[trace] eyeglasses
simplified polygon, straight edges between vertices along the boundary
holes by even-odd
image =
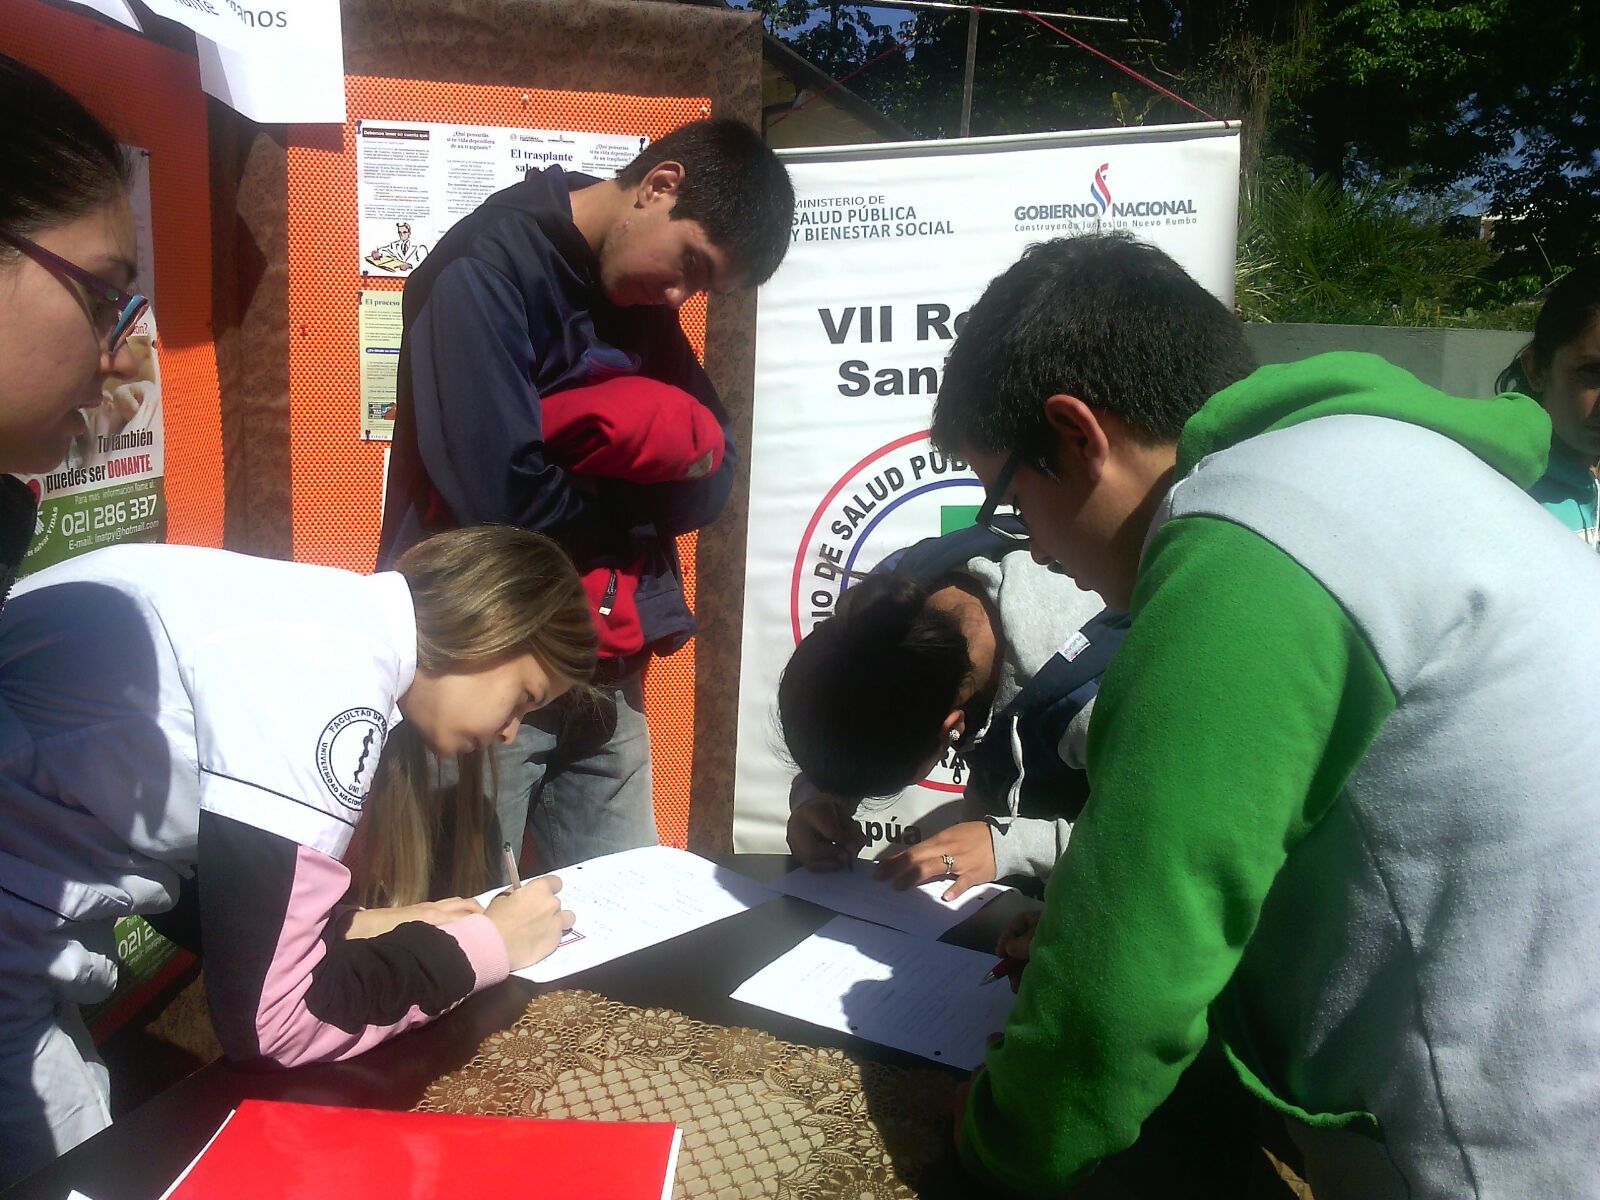
[[[1022,515],[1014,510],[1004,514],[997,512],[1016,472],[1024,462],[1024,453],[1020,449],[1013,451],[1006,461],[991,487],[986,489],[985,499],[976,516],[975,523],[1002,538],[1015,542],[1027,542],[1030,536]]]
[[[83,288],[90,308],[91,319],[107,355],[115,355],[126,340],[134,325],[149,308],[149,299],[141,294],[126,292],[103,279],[64,259],[25,237],[0,228],[0,241],[9,243],[59,277],[76,283]]]

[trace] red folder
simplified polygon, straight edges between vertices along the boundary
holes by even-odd
[[[243,1102],[167,1195],[172,1200],[431,1200],[446,1197],[498,1200],[668,1200],[679,1143],[679,1129],[672,1123],[580,1121],[384,1111],[250,1100]]]

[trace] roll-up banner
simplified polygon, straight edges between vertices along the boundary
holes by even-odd
[[[965,464],[931,448],[926,435],[946,353],[983,288],[1033,243],[1098,231],[1125,230],[1164,249],[1227,305],[1233,302],[1239,163],[1238,124],[1204,124],[782,151],[798,197],[791,244],[782,268],[759,292],[746,582],[738,730],[734,847],[741,852],[783,851],[791,775],[777,724],[777,680],[797,642],[831,614],[852,572],[866,572],[892,551],[973,522],[983,491]],[[957,819],[963,779],[960,761],[947,757],[928,778],[886,803],[873,802],[858,814],[872,857],[894,843],[913,842]]]

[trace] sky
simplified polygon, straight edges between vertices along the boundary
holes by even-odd
[[[916,10],[875,6],[868,6],[867,10],[871,15],[874,21],[894,27],[914,19],[917,14]]]
[[[871,5],[865,7],[875,22],[896,28],[900,25],[913,20],[917,14],[916,10]],[[828,12],[827,0],[811,0],[815,12],[807,27],[826,20]],[[748,0],[731,0],[736,7],[749,7]]]

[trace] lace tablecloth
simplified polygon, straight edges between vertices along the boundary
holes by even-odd
[[[857,1062],[841,1051],[790,1044],[757,1030],[708,1025],[667,1009],[637,1009],[586,991],[563,990],[536,997],[516,1024],[489,1037],[467,1065],[433,1082],[418,1105],[418,1110],[600,1120],[671,1120],[682,1126],[683,1137],[673,1196],[682,1200],[701,1197],[773,1197],[779,1200],[877,1200],[913,1196],[919,1175],[940,1158],[950,1135],[950,1103],[958,1079],[942,1071]]]

